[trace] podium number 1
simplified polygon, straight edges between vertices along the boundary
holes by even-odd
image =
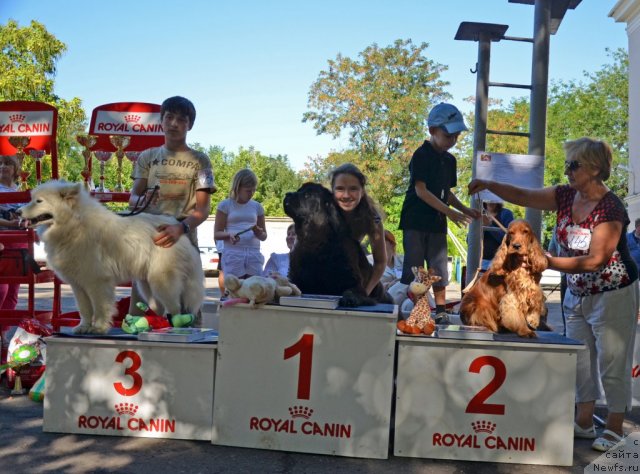
[[[300,361],[298,371],[298,377],[297,398],[300,399],[309,400],[310,396],[311,377],[314,334],[303,334],[301,338],[294,344],[284,350],[284,360],[291,358],[300,353]]]

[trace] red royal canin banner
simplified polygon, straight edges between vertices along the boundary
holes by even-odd
[[[93,110],[88,134],[99,136],[96,145],[91,148],[92,150],[115,151],[116,149],[110,142],[109,135],[122,135],[132,137],[125,151],[141,151],[149,148],[164,145],[164,134],[161,124],[160,114],[161,106],[157,104],[133,102],[121,102],[101,105]]]
[[[57,144],[56,140],[58,112],[54,106],[45,103],[32,101],[7,101],[0,103],[0,155],[14,155],[17,150],[9,141],[10,136],[25,136],[30,137],[29,143],[23,150],[27,156],[31,150],[43,150],[52,157],[52,178],[58,179]]]

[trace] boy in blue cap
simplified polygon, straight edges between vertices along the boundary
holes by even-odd
[[[447,151],[455,145],[461,132],[467,130],[461,113],[455,106],[445,103],[440,103],[431,110],[427,120],[430,137],[415,151],[409,164],[410,180],[403,204],[399,226],[403,231],[403,242],[405,254],[401,282],[408,285],[414,277],[410,267],[423,265],[426,259],[428,269],[432,269],[443,279],[432,286],[436,305],[436,323],[446,325],[449,321],[445,310],[446,294],[446,287],[448,283],[447,217],[459,226],[466,225],[481,216],[481,211],[467,207],[450,191],[457,183],[456,158]]]

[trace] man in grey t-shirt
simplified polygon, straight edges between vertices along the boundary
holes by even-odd
[[[161,121],[166,141],[163,146],[146,150],[141,153],[134,169],[132,177],[134,181],[129,202],[130,207],[139,209],[144,208],[145,212],[169,214],[180,220],[179,224],[160,226],[154,240],[156,245],[164,247],[172,247],[183,234],[187,234],[192,242],[197,247],[196,227],[206,220],[210,213],[210,196],[216,189],[211,163],[207,155],[189,148],[186,142],[187,133],[193,126],[196,114],[194,105],[188,99],[177,96],[166,99],[161,105]],[[140,299],[134,284],[132,291],[130,314],[139,315],[143,313],[135,306]],[[151,190],[157,185],[156,191]]]

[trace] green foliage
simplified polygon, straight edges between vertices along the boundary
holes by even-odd
[[[337,138],[344,132],[348,132],[352,149],[341,153],[330,154],[326,161],[321,159],[307,164],[306,174],[313,176],[325,173],[335,165],[348,160],[357,165],[368,177],[371,184],[371,192],[385,207],[393,197],[404,191],[408,171],[407,167],[412,154],[426,136],[425,122],[428,112],[433,105],[450,97],[443,89],[449,84],[439,77],[446,67],[429,59],[424,54],[429,45],[425,43],[415,46],[411,40],[399,40],[384,48],[373,44],[360,53],[357,60],[339,55],[333,60],[329,60],[328,70],[321,71],[317,80],[310,88],[308,105],[310,110],[303,115],[303,122],[311,121],[318,134],[328,134]]]
[[[287,157],[282,155],[268,156],[262,154],[251,147],[247,149],[240,148],[238,153],[227,153],[220,147],[210,147],[206,151],[198,144],[193,144],[192,147],[204,152],[210,157],[218,190],[212,197],[211,213],[215,214],[218,203],[228,197],[230,192],[234,174],[241,169],[250,168],[258,178],[258,187],[253,198],[264,206],[266,216],[285,216],[282,203],[286,192],[293,191],[299,188],[302,183],[302,177],[298,175],[292,170]]]
[[[627,51],[621,49],[613,51],[607,50],[614,63],[603,66],[594,73],[584,72],[584,82],[554,83],[550,89],[547,127],[548,143],[556,144],[556,148],[548,148],[547,159],[554,162],[560,168],[559,164],[564,161],[564,154],[561,147],[557,146],[565,141],[587,136],[603,140],[611,145],[614,151],[612,174],[607,184],[621,199],[627,196],[628,172],[620,170],[619,165],[628,165],[629,156],[628,145],[628,77],[629,63]]]
[[[79,149],[74,136],[86,128],[86,116],[82,108],[80,99],[65,100],[54,93],[54,82],[57,62],[66,50],[66,45],[50,34],[42,24],[33,20],[28,27],[21,27],[13,20],[9,20],[6,25],[0,25],[0,101],[27,100],[45,102],[58,108],[58,163],[61,177],[75,181],[79,180],[79,173],[83,166],[83,159],[79,153]],[[31,186],[35,186],[35,175],[33,159],[25,159],[25,168],[31,172],[29,182]],[[42,162],[44,170],[43,177],[47,180],[50,176],[50,157],[44,157]]]
[[[619,49],[608,53],[614,63],[604,65],[594,73],[584,72],[584,81],[555,82],[550,86],[548,98],[544,185],[548,186],[566,183],[564,172],[564,142],[586,136],[604,140],[612,146],[614,152],[611,176],[606,184],[622,199],[627,195],[628,172],[618,166],[623,165],[628,166],[628,70],[629,64],[627,51]],[[529,123],[529,99],[519,98],[504,106],[499,102],[488,112],[488,128],[497,130],[528,131]],[[471,177],[471,164],[473,147],[471,131],[458,142],[461,152],[458,156],[458,196],[466,195],[466,185]],[[527,154],[528,142],[525,138],[487,135],[487,150],[494,152]],[[543,245],[548,245],[555,220],[555,213],[543,212]],[[524,209],[509,205],[517,217],[524,217]],[[468,116],[466,121],[474,126],[473,116]]]

